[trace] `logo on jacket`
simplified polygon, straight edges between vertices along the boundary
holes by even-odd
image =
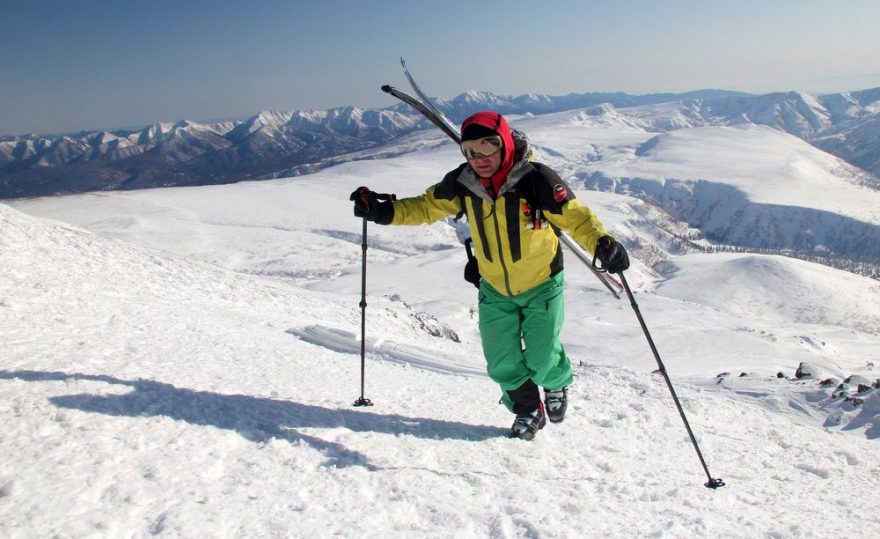
[[[566,199],[567,195],[567,190],[565,186],[561,184],[557,184],[554,189],[554,200],[558,203],[560,203]]]

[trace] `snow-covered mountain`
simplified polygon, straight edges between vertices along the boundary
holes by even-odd
[[[683,185],[690,167],[715,182],[726,181],[759,203],[825,208],[836,203],[861,220],[873,193],[829,188],[823,201],[811,200],[812,182],[831,182],[817,151],[793,136],[754,126],[704,127],[689,134],[648,132],[625,116],[601,118],[601,110],[513,119],[535,141],[539,156],[573,179],[580,197],[631,250],[634,265],[626,274],[714,477],[728,484],[717,491],[704,488],[705,477],[629,303],[613,299],[573,257],[567,257],[566,324],[561,337],[576,366],[567,421],[546,427],[531,444],[503,436],[513,418],[498,403],[498,389],[485,375],[475,316],[477,292],[460,278],[465,256],[450,222],[423,227],[369,227],[365,393],[375,406],[353,408],[360,391],[361,221],[352,217],[348,194],[361,183],[403,196],[416,194],[461,160],[457,149],[432,130],[412,133],[377,149],[388,158],[349,162],[296,178],[226,185],[82,194],[0,203],[0,400],[0,534],[4,537],[176,536],[297,537],[362,535],[400,537],[825,537],[878,528],[878,491],[880,287],[874,279],[777,255],[701,251],[680,242],[712,247],[699,231],[645,200],[625,194],[584,190],[575,182],[599,162],[633,170],[641,159]],[[793,156],[791,169],[760,157],[738,176],[729,164],[770,143]]]
[[[354,107],[326,111],[262,112],[244,121],[207,124],[184,120],[175,124],[156,124],[135,132],[100,132],[50,138],[36,136],[8,137],[0,142],[0,198],[35,196],[98,190],[134,189],[165,186],[215,184],[277,176],[279,172],[302,164],[319,163],[325,158],[374,146],[417,128],[423,120],[415,116],[391,110],[366,110]]]
[[[0,137],[0,199],[99,190],[131,189],[158,186],[214,184],[285,176],[311,171],[339,160],[338,156],[376,146],[428,123],[403,104],[389,109],[371,110],[348,107],[326,111],[263,111],[241,122],[202,123],[189,121],[155,124],[138,131],[89,132],[54,137],[33,135]],[[508,114],[553,112],[608,102],[619,107],[702,97],[707,99],[741,95],[733,92],[707,90],[682,94],[653,94],[638,96],[621,93],[591,93],[554,97],[530,94],[517,97],[504,96],[487,92],[468,92],[448,101],[441,101],[441,107],[457,121],[480,108],[493,108]]]
[[[735,127],[707,127],[677,130],[654,136],[637,146],[631,155],[585,164],[574,173],[588,187],[645,197],[719,244],[792,252],[828,258],[879,263],[880,259],[880,191],[865,173],[797,138],[768,127],[743,124]]]
[[[0,138],[0,199],[95,190],[131,189],[161,186],[214,184],[297,175],[352,158],[344,156],[370,149],[429,124],[403,104],[374,111],[350,107],[321,111],[264,111],[244,121],[206,124],[186,120],[152,125],[135,132],[94,132],[56,137],[28,136]],[[752,124],[767,125],[803,139],[876,176],[880,174],[880,89],[820,96],[794,92],[756,96],[713,90],[676,94],[654,94],[635,96],[623,93],[595,93],[554,96],[528,94],[517,97],[470,91],[449,100],[438,100],[438,105],[457,122],[476,110],[490,108],[509,115],[540,114],[597,106],[626,110],[626,116],[639,118],[644,129],[663,132],[687,127]]]
[[[722,99],[684,100],[657,116],[655,109],[648,113],[653,127],[660,130],[712,125],[740,125],[745,124],[766,125],[796,136],[880,178],[880,88],[863,91],[825,95],[813,95],[800,92],[776,93],[759,96],[737,97]],[[670,118],[678,119],[672,123]]]

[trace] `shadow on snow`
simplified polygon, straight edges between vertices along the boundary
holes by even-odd
[[[246,439],[255,442],[266,442],[273,438],[295,443],[302,442],[318,450],[330,460],[330,465],[341,467],[356,465],[374,469],[367,461],[365,456],[342,445],[298,432],[301,428],[342,428],[354,431],[404,435],[427,439],[450,439],[468,441],[480,441],[501,436],[507,429],[426,418],[417,418],[342,409],[333,409],[287,401],[241,395],[230,395],[175,387],[170,384],[148,380],[123,380],[110,376],[60,372],[0,370],[0,379],[15,379],[34,382],[47,381],[85,380],[132,387],[132,391],[119,395],[104,395],[82,394],[51,397],[49,401],[59,407],[117,416],[141,417],[148,416],[168,417],[195,425],[210,426],[234,431]]]

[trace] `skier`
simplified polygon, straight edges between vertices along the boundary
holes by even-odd
[[[461,151],[467,160],[419,196],[385,201],[367,187],[360,187],[351,194],[355,216],[384,225],[414,225],[431,223],[452,215],[467,214],[479,275],[472,281],[479,286],[479,329],[489,377],[501,386],[503,404],[516,415],[509,436],[530,441],[548,420],[555,423],[563,421],[567,407],[567,387],[573,382],[570,362],[559,339],[564,317],[562,250],[553,227],[569,232],[580,245],[594,254],[608,271],[615,274],[630,267],[627,252],[608,232],[592,211],[576,199],[568,185],[549,167],[529,160],[531,153],[525,134],[511,130],[505,118],[495,111],[481,111],[467,118],[461,126]],[[545,389],[543,402],[539,388]]]

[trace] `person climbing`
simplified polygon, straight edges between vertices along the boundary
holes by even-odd
[[[416,225],[430,223],[461,213],[467,215],[477,267],[466,270],[466,277],[479,287],[479,329],[489,377],[502,389],[502,403],[516,415],[509,436],[530,441],[547,422],[562,423],[567,412],[568,388],[573,381],[571,363],[559,338],[564,318],[564,273],[562,252],[556,229],[568,232],[576,242],[595,255],[609,273],[624,271],[630,266],[626,248],[612,237],[594,213],[577,199],[569,186],[550,167],[530,160],[531,152],[527,138],[521,132],[512,130],[499,112],[482,111],[468,117],[462,124],[460,148],[466,160],[419,196],[384,201],[368,187],[360,187],[351,194],[355,216],[383,225]]]

